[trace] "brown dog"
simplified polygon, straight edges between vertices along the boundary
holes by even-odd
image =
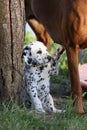
[[[36,35],[37,39],[37,40],[42,42],[46,45],[49,50],[50,48],[50,37],[48,33],[44,27],[38,20],[33,13],[31,7],[31,0],[25,0],[25,8],[26,20],[33,30]]]
[[[80,50],[87,47],[87,0],[31,0],[32,4],[32,8],[34,13],[40,21],[46,28],[50,35],[54,40],[55,42],[59,43],[65,47],[66,49],[68,59],[68,63],[70,75],[72,92],[72,96],[74,100],[74,104],[75,112],[78,113],[84,113],[82,101],[82,96],[81,98],[82,91],[80,83],[78,68],[78,54]]]

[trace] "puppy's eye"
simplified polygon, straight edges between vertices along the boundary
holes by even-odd
[[[36,53],[38,54],[42,54],[42,51],[40,50]]]

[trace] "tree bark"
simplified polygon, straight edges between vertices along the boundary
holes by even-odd
[[[20,100],[20,93],[22,82],[22,74],[21,76],[22,70],[22,64],[21,60],[22,50],[24,39],[24,22],[25,18],[24,14],[24,0],[0,0],[0,99],[1,101],[5,100],[9,100],[11,99],[16,102],[19,102]]]

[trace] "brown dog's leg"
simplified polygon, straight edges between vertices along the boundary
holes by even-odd
[[[34,18],[30,19],[27,19],[27,21],[35,33],[37,38],[37,40],[43,42],[47,47],[49,51],[50,48],[50,37],[43,25]]]
[[[72,89],[71,87],[72,91],[72,96],[74,100],[74,108],[75,112],[80,114],[84,113],[82,101],[82,94],[81,96],[82,92],[82,89],[81,88],[79,76],[78,67],[78,53],[79,49],[77,48],[73,49],[75,48],[68,47],[70,48],[66,48],[67,55],[68,59],[69,71],[70,71],[71,83]]]

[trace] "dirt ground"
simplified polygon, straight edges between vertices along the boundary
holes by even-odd
[[[50,89],[52,95],[54,96],[52,97],[61,98],[67,98],[65,97],[70,96],[71,90],[70,84],[66,85],[67,84],[60,84],[54,83],[56,84],[52,83],[51,84],[51,88],[50,86],[51,91]]]
[[[70,84],[65,85],[67,84],[63,84],[51,83],[51,90],[50,91],[52,96],[54,100],[54,103],[56,107],[62,109],[60,108],[64,108],[64,106],[66,103],[66,101],[71,99],[71,88]],[[85,106],[86,112],[87,110],[87,93],[83,98],[83,105]],[[83,90],[83,93],[87,91]],[[72,101],[72,105],[73,105],[73,101],[71,100]]]

